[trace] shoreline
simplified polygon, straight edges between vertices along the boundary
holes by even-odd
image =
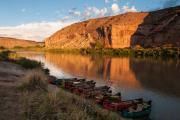
[[[39,119],[43,117],[43,119],[56,120],[62,119],[67,120],[83,120],[85,119],[90,120],[94,119],[95,120],[102,119],[104,120],[112,118],[114,120],[125,120],[118,115],[116,113],[99,108],[94,104],[87,100],[64,90],[51,85],[47,83],[48,75],[48,71],[43,70],[42,66],[38,69],[36,69],[36,64],[30,60],[25,62],[26,64],[31,63],[31,67],[24,66],[24,61],[21,61],[21,59],[17,59],[15,63],[13,60],[4,60],[0,64],[5,64],[7,70],[3,73],[3,69],[0,69],[0,73],[5,75],[3,78],[4,80],[0,79],[0,83],[4,82],[6,79],[8,83],[12,85],[8,86],[5,84],[0,84],[0,94],[0,99],[1,97],[0,105],[3,105],[3,107],[1,106],[0,112],[5,114],[2,116],[0,116],[0,119],[5,120],[10,120],[12,117],[14,120],[25,119]],[[89,106],[90,104],[90,109],[96,113],[91,114],[83,108]],[[14,75],[16,79],[12,78],[12,80],[8,80],[8,77],[10,77]],[[12,71],[12,75],[10,75],[10,70]],[[77,102],[74,105],[74,99]],[[1,65],[0,68],[5,66]],[[9,109],[4,109],[7,107]],[[33,69],[30,68],[33,66]],[[3,88],[7,87],[7,89]],[[85,105],[84,107],[81,105]]]
[[[22,51],[26,51],[43,52],[61,53],[72,54],[90,55],[108,56],[113,57],[127,57],[144,58],[161,58],[166,59],[170,58],[175,59],[180,59],[180,48],[137,48],[133,49],[129,48],[119,49],[110,49],[112,48],[107,49],[101,48],[103,49],[92,49],[88,48],[76,49],[57,49],[39,48],[20,48],[18,49],[8,49],[7,50]]]

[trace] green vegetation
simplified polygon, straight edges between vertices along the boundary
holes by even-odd
[[[93,101],[87,100],[85,99],[70,93],[60,88],[58,88],[60,89],[55,91],[52,89],[46,89],[48,88],[47,77],[43,72],[38,70],[34,70],[33,72],[26,74],[25,78],[23,79],[27,82],[23,82],[20,86],[19,89],[22,93],[23,96],[21,102],[22,100],[22,113],[23,119],[50,120],[121,120],[120,116],[116,113],[105,110],[97,106]]]
[[[7,49],[3,46],[0,46],[0,50],[2,50]]]
[[[9,60],[9,56],[11,52],[12,51],[3,51],[1,52],[0,53],[0,60],[3,61],[8,61]]]
[[[104,47],[103,40],[100,39],[96,41],[95,45],[95,49],[101,49],[101,51]]]
[[[43,66],[44,65],[40,62],[34,60],[30,60],[19,56],[14,52],[10,51],[4,51],[0,52],[0,59],[1,61],[5,61],[8,62],[6,61],[11,62],[17,64],[27,69],[29,69],[42,68]],[[50,72],[46,69],[44,69],[46,73]]]
[[[40,68],[44,65],[40,62],[38,62],[34,60],[30,60],[25,58],[21,58],[17,60],[16,59],[15,63],[20,65],[25,68],[28,69]]]
[[[12,49],[22,49],[24,47],[18,46],[16,46]]]
[[[81,49],[80,52],[82,54],[97,54],[101,55],[118,56],[127,56],[140,57],[144,58],[142,57],[156,57],[154,58],[161,57],[165,57],[176,58],[180,58],[180,48],[164,48],[152,49],[154,48],[145,49],[141,48],[137,49],[131,49],[125,48],[127,49]]]
[[[163,47],[161,48],[143,48],[139,46],[136,46],[136,47],[132,49],[133,48],[114,49],[110,48],[104,48],[103,44],[99,39],[99,41],[95,43],[93,48],[89,48],[73,49],[47,49],[43,47],[39,46],[35,47],[19,48],[15,48],[11,50],[20,51],[34,51],[47,52],[64,53],[88,55],[99,55],[116,56],[126,56],[141,57],[141,58],[146,57],[151,57],[158,58],[156,57],[169,58],[180,58],[180,48]]]

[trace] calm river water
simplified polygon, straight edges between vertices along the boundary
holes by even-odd
[[[152,120],[180,120],[180,61],[170,60],[158,60],[146,58],[147,59],[142,59],[123,57],[105,57],[75,55],[69,54],[45,53],[39,53],[21,52],[20,54],[32,59],[40,61],[44,63],[46,67],[50,69],[50,74],[51,74],[59,78],[67,78],[74,77],[85,78],[91,80],[91,79],[96,81],[98,85],[107,85],[111,86],[114,92],[121,91],[122,95],[122,98],[127,99],[137,98],[142,97],[148,100],[151,99],[152,101],[152,112],[150,116]]]

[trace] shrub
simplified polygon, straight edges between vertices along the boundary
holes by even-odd
[[[2,51],[0,54],[0,60],[4,61],[8,61],[9,60],[9,56],[11,52],[12,51]]]
[[[99,39],[99,40],[96,41],[95,46],[96,49],[103,49],[104,47],[103,41]]]
[[[12,48],[17,49],[22,49],[24,47],[19,46],[15,46]]]
[[[26,73],[25,77],[23,79],[22,83],[19,88],[20,88],[20,90],[30,91],[34,91],[38,90],[43,91],[47,91],[48,82],[47,81],[47,76],[43,73],[45,72],[43,72],[39,69],[34,69],[36,70],[32,70]]]
[[[15,63],[18,64],[27,69],[41,68],[43,67],[43,64],[40,62],[34,60],[30,60],[25,58],[20,58],[18,61],[17,59]]]
[[[0,50],[2,50],[7,49],[3,46],[0,46]]]

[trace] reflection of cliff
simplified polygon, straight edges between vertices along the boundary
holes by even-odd
[[[137,79],[146,87],[153,89],[155,89],[164,93],[168,93],[173,95],[177,95],[180,96],[180,79],[179,81],[180,75],[180,63],[179,65],[178,61],[176,65],[173,61],[157,61],[148,59],[144,60],[139,60],[135,59],[137,60],[131,60],[131,68],[132,70],[135,74]]]
[[[77,55],[69,55],[46,53],[45,56],[46,60],[50,62],[58,67],[64,71],[70,74],[87,78],[101,79],[106,80],[110,80],[114,82],[112,83],[128,86],[135,87],[139,87],[139,84],[135,77],[135,76],[131,71],[129,67],[130,67],[130,62],[129,58],[113,58],[105,57],[101,58],[97,57],[93,57]]]
[[[98,62],[98,66],[93,60],[97,58],[92,58],[79,55],[62,54],[58,54],[46,53],[45,55],[45,59],[58,67],[64,71],[73,75],[85,77],[86,76],[101,78],[102,78],[103,70],[102,60],[100,58],[99,61],[95,61]]]
[[[139,86],[139,82],[137,81],[133,72],[131,71],[130,66],[130,59],[128,58],[112,58],[111,63],[110,79],[113,81],[122,85],[126,85],[137,86],[135,87]]]

